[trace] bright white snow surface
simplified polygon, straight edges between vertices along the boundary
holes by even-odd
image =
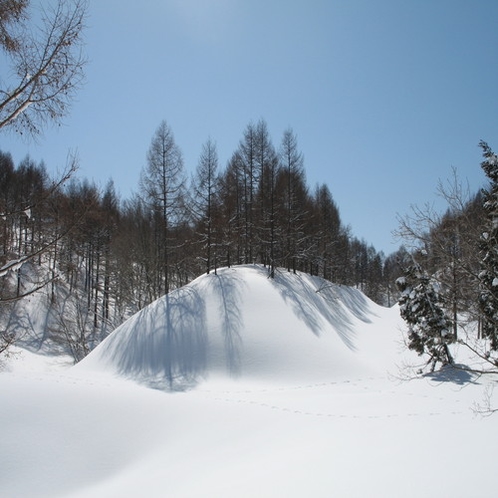
[[[71,368],[23,350],[6,361],[0,377],[0,497],[106,497],[232,497],[487,497],[495,495],[496,416],[477,417],[471,407],[482,400],[487,380],[454,373],[402,381],[405,362],[418,359],[404,352],[402,323],[397,307],[388,309],[377,306],[358,291],[304,275],[280,271],[272,281],[263,267],[250,266],[219,270],[218,275],[206,275],[150,305],[122,325],[79,365]]]

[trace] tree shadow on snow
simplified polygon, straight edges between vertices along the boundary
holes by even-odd
[[[174,390],[183,390],[195,384],[200,376],[205,373],[207,352],[206,316],[205,303],[197,291],[190,287],[183,287],[165,296],[145,308],[126,323],[126,328],[108,339],[103,354],[107,356],[112,355],[111,361],[116,364],[120,374],[138,381],[154,388]]]
[[[446,365],[437,371],[425,374],[424,377],[438,383],[452,383],[461,386],[472,384],[476,384],[477,375],[471,372],[463,365]]]
[[[235,272],[226,272],[222,275],[215,275],[216,281],[216,289],[218,294],[219,304],[219,313],[221,328],[221,332],[223,336],[227,370],[231,376],[239,376],[241,373],[241,349],[243,343],[241,333],[243,325],[243,319],[241,311],[241,304],[242,300],[241,295],[243,280],[237,277]]]
[[[354,352],[356,349],[355,342],[356,328],[351,318],[353,316],[366,323],[371,322],[367,299],[359,292],[351,288],[331,284],[317,288],[313,283],[313,277],[304,276],[298,274],[285,278],[277,275],[274,282],[285,301],[289,302],[296,316],[306,324],[316,336],[320,336],[327,322],[333,327],[346,346]],[[315,283],[324,284],[321,280]]]

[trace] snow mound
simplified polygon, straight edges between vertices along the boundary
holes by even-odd
[[[371,336],[379,330],[371,326],[389,311],[399,321],[399,312],[377,306],[358,290],[344,286],[338,286],[317,277],[280,271],[274,279],[269,279],[265,267],[251,265],[220,269],[217,274],[203,275],[187,285],[157,300],[136,314],[118,328],[75,368],[111,372],[155,387],[186,388],[207,377],[250,378],[288,382],[345,378],[370,372],[375,368],[375,354],[370,350],[364,356],[365,348],[373,348],[381,338]],[[385,352],[377,365],[385,372]]]

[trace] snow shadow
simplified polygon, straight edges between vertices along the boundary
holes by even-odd
[[[30,351],[37,351],[41,349],[42,345],[42,338],[36,333],[34,324],[30,315],[21,307],[16,307],[16,303],[11,304],[13,305],[7,305],[3,311],[8,311],[7,316],[8,317],[4,327],[5,333],[9,336],[15,337],[16,344]],[[9,306],[10,309],[6,307]]]
[[[439,370],[425,375],[424,377],[438,383],[452,383],[460,386],[464,386],[472,383],[476,384],[475,378],[478,376],[468,371],[464,365],[446,365]]]
[[[36,308],[36,314],[28,307],[22,305],[22,300],[12,303],[7,303],[2,311],[6,313],[7,317],[5,324],[5,329],[6,333],[15,337],[15,344],[29,351],[49,355],[55,355],[68,352],[67,348],[63,348],[48,341],[49,317],[49,310],[46,310],[46,306],[43,302]],[[40,298],[36,295],[33,300]]]
[[[368,300],[359,292],[348,287],[343,287],[332,284],[318,287],[308,278],[298,274],[285,276],[279,274],[275,278],[275,284],[285,301],[289,302],[296,316],[310,328],[316,336],[320,336],[324,327],[324,321],[329,323],[336,331],[340,338],[349,349],[356,351],[355,341],[356,327],[352,319],[352,315],[366,323],[370,323]]]
[[[183,390],[195,384],[200,376],[205,373],[207,353],[206,310],[204,301],[197,291],[189,286],[174,291],[145,308],[126,323],[126,327],[107,340],[103,354],[115,364],[120,374],[155,388],[175,390]]]
[[[365,323],[372,323],[371,316],[373,315],[369,299],[360,291],[351,287],[332,284],[325,290],[325,298],[329,295],[333,298],[340,299],[348,311],[350,313],[358,319]]]
[[[215,288],[218,294],[219,304],[218,311],[220,323],[220,331],[223,336],[227,370],[231,376],[239,376],[241,373],[241,351],[243,343],[241,333],[243,325],[243,319],[241,311],[242,307],[242,290],[244,283],[243,279],[237,277],[236,272],[230,273],[226,272],[221,275],[215,275]]]

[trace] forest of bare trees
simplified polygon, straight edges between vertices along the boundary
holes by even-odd
[[[16,166],[7,152],[0,153],[0,268],[4,268],[0,298],[5,303],[16,299],[43,285],[50,289],[51,311],[57,318],[54,335],[74,345],[73,355],[79,359],[128,316],[169,291],[185,284],[201,274],[213,272],[223,266],[258,263],[267,266],[269,278],[279,271],[304,271],[341,284],[356,286],[380,304],[392,305],[395,301],[391,285],[397,266],[392,256],[387,258],[365,242],[354,237],[341,221],[339,211],[327,186],[319,185],[310,190],[306,182],[303,158],[292,130],[286,130],[278,147],[274,147],[265,120],[247,126],[237,147],[224,168],[220,167],[215,141],[209,138],[203,146],[198,164],[190,178],[186,175],[181,151],[168,124],[164,121],[159,125],[146,152],[146,165],[141,172],[139,188],[129,199],[118,199],[112,181],[103,189],[74,175],[74,164],[60,180],[50,178],[43,163],[38,165],[28,157]],[[29,264],[15,264],[29,259]]]

